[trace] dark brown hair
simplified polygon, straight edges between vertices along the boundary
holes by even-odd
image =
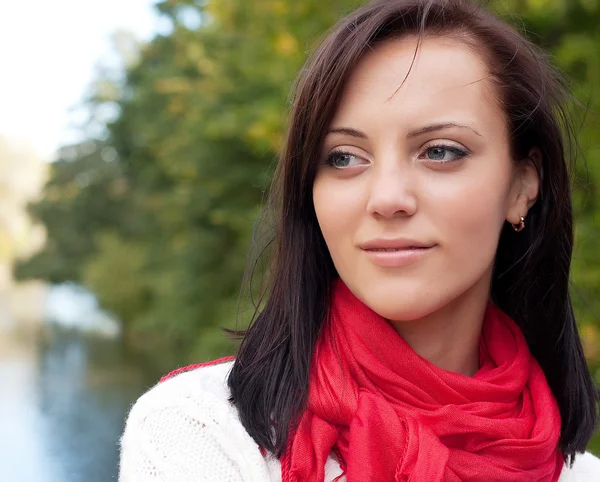
[[[338,22],[301,71],[296,87],[288,134],[272,186],[271,195],[260,225],[267,237],[261,255],[269,254],[267,281],[250,328],[246,332],[228,380],[232,398],[244,427],[259,445],[281,456],[290,432],[306,404],[312,351],[328,311],[332,284],[337,275],[316,219],[312,198],[312,188],[320,158],[323,139],[334,114],[347,79],[364,53],[384,40],[408,35],[457,37],[484,57],[508,122],[512,152],[515,162],[526,157],[532,147],[539,147],[544,158],[538,168],[541,178],[539,199],[527,214],[527,229],[517,235],[507,223],[502,231],[496,256],[491,291],[492,300],[518,323],[525,335],[531,351],[543,369],[560,408],[562,423],[560,446],[567,460],[585,449],[596,427],[598,396],[583,353],[569,294],[569,274],[573,243],[571,186],[572,135],[564,108],[569,96],[565,83],[540,50],[509,25],[468,0],[374,0]]]

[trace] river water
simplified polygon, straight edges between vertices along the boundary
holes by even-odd
[[[86,336],[72,330],[53,328],[43,337],[13,340],[0,345],[0,482],[105,482],[117,480],[118,466],[118,441],[123,429],[124,420],[133,401],[153,383],[156,377],[144,372],[141,362],[130,356],[118,340]]]

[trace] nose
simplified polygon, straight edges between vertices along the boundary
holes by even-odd
[[[378,162],[371,171],[369,195],[367,206],[368,213],[378,217],[389,218],[407,216],[411,216],[416,213],[418,204],[417,199],[417,181],[411,167],[401,162],[396,157]]]

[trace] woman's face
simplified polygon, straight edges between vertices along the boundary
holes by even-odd
[[[514,163],[510,155],[506,117],[498,102],[483,59],[459,40],[428,38],[423,41],[411,69],[417,40],[413,38],[388,40],[363,57],[349,79],[323,145],[322,160],[313,188],[313,201],[320,227],[338,273],[355,295],[376,312],[390,320],[409,321],[432,314],[456,300],[478,298],[480,302],[488,297],[493,263],[501,229],[506,220],[517,224],[537,197],[538,181],[532,162]],[[410,68],[410,74],[399,89]]]

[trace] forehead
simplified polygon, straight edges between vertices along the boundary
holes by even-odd
[[[361,59],[349,78],[344,90],[339,107],[334,118],[334,123],[350,118],[354,121],[363,117],[366,123],[385,119],[389,120],[390,115],[400,122],[426,122],[433,118],[460,118],[464,120],[487,124],[502,121],[505,115],[497,99],[495,89],[483,57],[459,39],[424,38],[419,45],[416,55],[417,41],[416,36],[389,40],[378,45]]]

